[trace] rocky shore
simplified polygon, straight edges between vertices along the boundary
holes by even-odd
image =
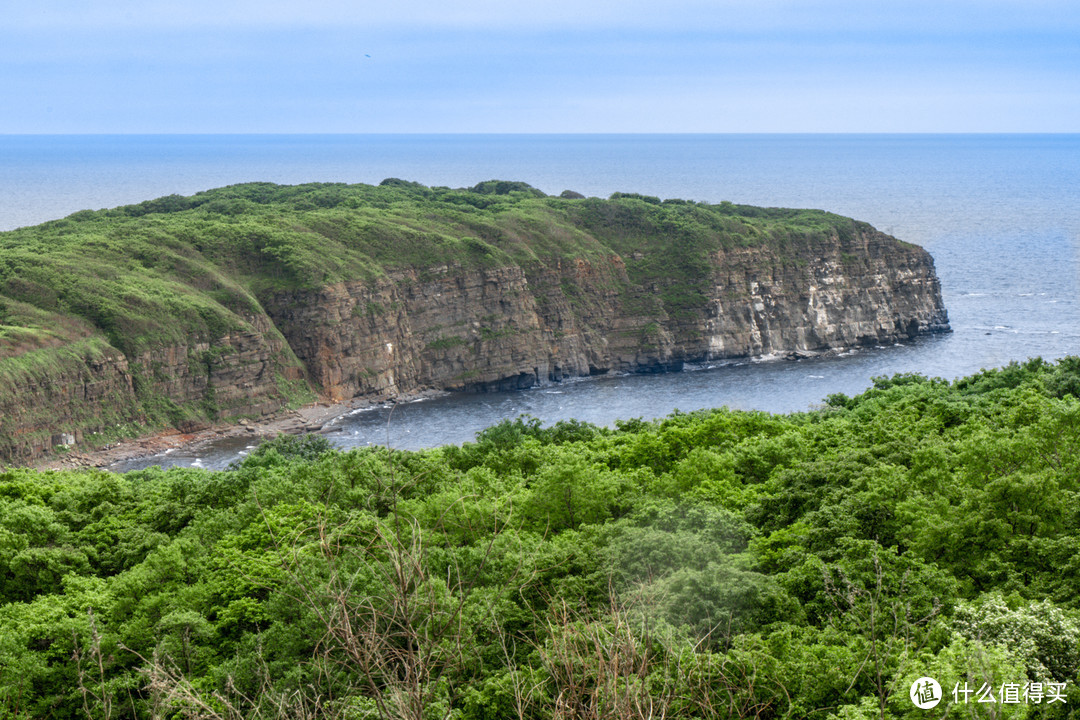
[[[220,424],[187,432],[171,429],[143,437],[120,441],[96,448],[81,448],[50,457],[33,465],[38,470],[52,470],[95,467],[106,468],[116,463],[156,454],[183,447],[194,447],[223,438],[247,436],[259,440],[283,434],[318,432],[329,422],[350,410],[350,405],[319,402],[293,410],[287,410],[255,421],[243,420],[238,423]]]

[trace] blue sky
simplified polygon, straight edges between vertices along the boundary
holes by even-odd
[[[0,133],[410,132],[1080,132],[1080,4],[1073,0],[712,0],[547,0],[430,1],[262,0],[5,0],[0,36]]]

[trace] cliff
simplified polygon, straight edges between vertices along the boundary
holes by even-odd
[[[522,183],[491,182],[463,191],[386,180],[381,187],[246,185],[93,213],[0,235],[0,457],[22,462],[73,444],[97,444],[157,427],[195,428],[214,421],[268,414],[317,395],[337,401],[360,397],[376,399],[437,389],[476,390],[505,389],[601,372],[674,370],[688,362],[827,350],[891,342],[949,328],[929,254],[859,222],[822,212],[712,205],[619,194],[609,199],[548,197]]]

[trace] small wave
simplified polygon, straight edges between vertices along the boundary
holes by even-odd
[[[822,379],[826,376],[820,375],[807,375],[808,378],[817,379]]]
[[[371,405],[353,409],[345,413],[342,417],[352,417],[360,414],[374,411],[380,409],[385,406],[375,405]]]
[[[750,358],[751,363],[760,363],[771,362],[776,361],[782,359],[783,356],[774,353],[770,353]]]

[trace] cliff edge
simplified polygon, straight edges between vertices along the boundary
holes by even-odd
[[[360,397],[380,399],[430,390],[503,390],[609,371],[679,370],[684,363],[739,357],[819,352],[903,340],[949,329],[932,260],[926,252],[854,220],[819,211],[697,203],[617,193],[610,198],[550,197],[522,183],[491,181],[469,189],[435,188],[389,179],[378,186],[248,184],[103,211],[77,213],[70,218],[0,234],[0,460],[23,463],[77,445],[97,445],[164,426],[190,430],[220,420],[262,416],[318,396],[337,401]]]

